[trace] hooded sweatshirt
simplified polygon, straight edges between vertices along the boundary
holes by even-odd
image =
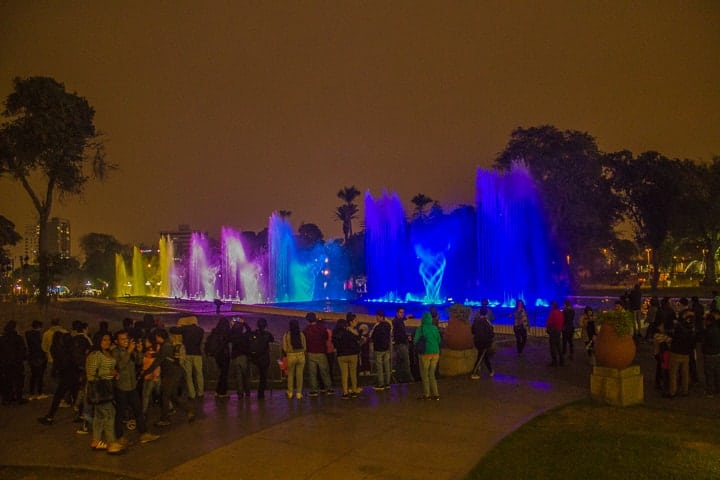
[[[425,337],[426,346],[425,347],[425,355],[437,355],[440,351],[440,343],[441,339],[439,331],[437,327],[433,325],[431,313],[425,312],[421,318],[421,326],[416,329],[413,338],[413,343],[416,344],[421,337]]]

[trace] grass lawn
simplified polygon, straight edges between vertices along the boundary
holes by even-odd
[[[631,479],[635,480],[650,479],[720,479],[720,416],[700,417],[643,406],[620,408],[595,403],[588,400],[575,403],[550,411],[534,419],[501,441],[468,475],[467,479]],[[716,402],[715,410],[720,412],[720,402]]]

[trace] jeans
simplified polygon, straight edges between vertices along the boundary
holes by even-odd
[[[704,368],[706,383],[706,394],[712,395],[716,395],[720,394],[720,354],[715,355],[704,355]]]
[[[161,409],[161,420],[165,421],[169,420],[170,403],[177,407],[184,409],[188,413],[194,413],[190,403],[181,397],[179,390],[183,376],[183,372],[180,366],[171,365],[170,362],[164,361],[161,367],[161,390],[162,394]]]
[[[223,395],[227,394],[228,386],[228,380],[230,365],[230,361],[227,357],[216,357],[215,359],[217,366],[219,370],[218,376],[218,380],[216,388],[216,394]]]
[[[514,331],[516,342],[517,353],[522,353],[524,349],[527,342],[527,329],[523,326],[514,326]]]
[[[42,361],[34,363],[30,361],[30,373],[29,393],[30,395],[39,394],[43,394],[43,384],[44,376],[47,365],[47,360]]]
[[[161,391],[160,386],[161,385],[159,380],[152,380],[146,379],[143,381],[142,398],[142,412],[146,416],[149,405],[151,399],[153,394],[160,395]]]
[[[287,353],[287,391],[290,396],[293,394],[293,390],[299,394],[302,394],[304,375],[304,369],[306,361],[304,352]]]
[[[409,383],[415,381],[410,370],[409,348],[408,344],[395,344],[395,366],[397,377],[397,381],[400,383]]]
[[[477,357],[474,365],[473,372],[474,375],[479,375],[482,367],[481,362],[484,363],[488,371],[489,372],[493,372],[492,366],[490,362],[488,350],[489,346],[480,346],[476,345],[477,353]]]
[[[438,397],[439,395],[436,377],[435,376],[435,370],[439,360],[439,355],[432,354],[430,355],[420,355],[420,372],[423,385],[423,392],[425,397],[429,397],[430,395]]]
[[[549,338],[549,342],[550,352],[552,360],[552,365],[558,365],[558,359],[561,366],[564,363],[563,358],[561,351],[561,334],[559,330],[550,330],[548,333]]]
[[[574,345],[573,341],[574,337],[574,330],[562,330],[562,355],[569,351],[570,357],[572,358],[574,351]]]
[[[248,359],[248,355],[240,355],[232,359],[231,366],[236,382],[236,390],[239,397],[242,394],[249,395],[250,391],[250,373]]]
[[[382,386],[389,385],[391,376],[390,353],[389,351],[375,351],[375,362],[377,373],[377,386]]]
[[[338,357],[338,364],[340,368],[342,389],[344,394],[352,393],[357,391],[357,377],[358,355],[342,355]],[[350,389],[348,389],[348,383],[350,383]]]
[[[202,396],[204,393],[203,359],[202,355],[186,355],[182,362],[182,366],[185,372],[185,377],[187,385],[188,393],[189,398],[193,399],[197,396]],[[197,390],[195,387],[197,384]]]
[[[60,402],[64,399],[66,394],[70,391],[73,402],[77,395],[80,383],[79,375],[73,367],[68,369],[64,369],[59,372],[59,377],[58,384],[55,391],[47,417],[53,418],[59,406]]]
[[[676,395],[678,387],[677,382],[679,372],[681,376],[681,395],[687,395],[689,391],[689,355],[685,355],[673,353],[670,353],[669,366],[669,392],[670,396]]]
[[[332,383],[329,371],[329,366],[326,353],[311,353],[307,352],[307,362],[310,372],[310,376],[309,377],[311,390],[315,391],[318,390],[318,378],[317,373],[319,368],[321,378],[325,389],[329,389],[332,388]]]
[[[105,437],[104,440],[107,443],[111,443],[116,441],[115,429],[115,425],[114,425],[116,413],[113,402],[107,402],[94,406],[94,413],[92,427],[93,440],[98,441],[103,440],[103,432]]]
[[[126,391],[117,389],[115,391],[116,408],[117,408],[115,419],[115,433],[118,438],[123,437],[124,427],[124,421],[129,407],[132,411],[134,415],[138,432],[141,434],[147,431],[146,425],[142,410],[141,402],[137,390]]]

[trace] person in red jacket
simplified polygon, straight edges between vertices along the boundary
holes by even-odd
[[[564,365],[564,361],[561,351],[561,333],[563,328],[564,318],[562,311],[559,310],[558,305],[556,301],[552,301],[549,314],[546,323],[546,329],[549,339],[550,352],[552,360],[549,366],[555,367]]]

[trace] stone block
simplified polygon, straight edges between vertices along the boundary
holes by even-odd
[[[442,376],[453,376],[469,374],[472,370],[477,356],[477,350],[473,348],[471,349],[457,350],[442,348],[439,363],[439,371]]]
[[[635,365],[624,369],[618,369],[595,366],[591,375],[590,384],[592,398],[617,406],[628,406],[644,402],[643,378],[639,366]]]

